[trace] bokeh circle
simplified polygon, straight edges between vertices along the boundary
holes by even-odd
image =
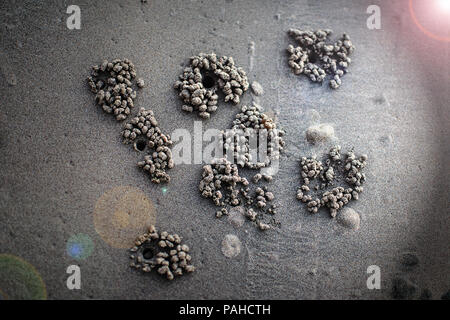
[[[10,254],[0,254],[0,300],[45,300],[47,297],[46,287],[40,275],[32,265],[21,258]]]
[[[143,191],[138,188],[129,186],[119,186],[106,191],[96,202],[93,214],[95,229],[102,239],[111,246],[115,248],[129,248],[137,237],[146,231],[148,226],[156,224],[156,212],[153,202],[147,197]]]
[[[75,235],[71,236],[67,242],[66,247],[67,254],[71,257],[77,260],[82,260],[88,258],[92,253],[94,249],[94,244],[92,240],[88,235],[80,233]]]

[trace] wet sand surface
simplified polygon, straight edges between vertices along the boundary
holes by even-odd
[[[331,299],[391,299],[393,279],[406,279],[415,285],[415,298],[426,288],[439,299],[450,287],[449,214],[449,133],[450,69],[449,44],[429,39],[412,23],[405,1],[375,1],[382,9],[382,30],[369,30],[366,25],[368,2],[338,1],[216,1],[149,1],[144,4],[136,1],[76,1],[81,9],[81,30],[69,30],[66,25],[68,3],[59,1],[10,1],[0,4],[0,55],[1,59],[0,94],[3,99],[0,109],[0,253],[7,253],[23,258],[36,268],[46,286],[48,299]],[[281,159],[279,172],[269,185],[275,194],[281,228],[262,232],[246,221],[214,217],[216,207],[198,192],[202,165],[182,164],[169,171],[173,181],[166,185],[156,185],[135,165],[142,155],[121,143],[121,124],[97,107],[85,81],[91,67],[104,59],[129,58],[148,86],[138,92],[134,112],[143,107],[153,109],[161,127],[169,133],[180,127],[193,133],[197,115],[183,113],[173,84],[191,55],[213,51],[220,55],[231,55],[247,72],[249,81],[259,81],[265,92],[257,98],[265,110],[273,113],[286,131],[286,151]],[[196,272],[168,282],[156,273],[142,274],[130,269],[127,250],[104,239],[117,234],[100,235],[95,225],[96,203],[110,189],[124,186],[139,189],[154,208],[156,223],[161,229],[180,234],[190,246]],[[323,209],[313,216],[295,197],[300,181],[299,157],[325,154],[334,143],[368,156],[367,181],[359,200],[348,205],[360,214],[360,227],[356,231],[343,227]],[[295,76],[287,64],[286,46],[291,42],[286,32],[291,26],[302,29],[332,28],[336,37],[348,32],[356,47],[349,70],[338,90],[312,83],[302,76]],[[210,120],[202,122],[203,129],[229,127],[239,108],[219,101],[219,107]],[[68,255],[65,246],[71,237],[81,233],[92,239],[93,249],[88,257],[77,260]],[[306,129],[316,123],[332,124],[337,140],[311,145],[305,138]],[[67,290],[65,269],[72,264],[81,266],[82,290]],[[381,271],[381,290],[367,290],[367,269],[370,265],[378,265]],[[409,252],[419,262],[409,266],[402,257]],[[250,90],[242,96],[241,105],[250,103],[253,97]]]

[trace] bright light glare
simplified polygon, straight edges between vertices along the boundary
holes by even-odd
[[[438,4],[440,9],[445,11],[448,12],[450,11],[450,0],[437,0]]]

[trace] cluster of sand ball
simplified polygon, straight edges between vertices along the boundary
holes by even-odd
[[[217,219],[228,214],[227,206],[241,206],[244,210],[243,215],[256,224],[260,230],[270,230],[270,225],[263,221],[267,215],[272,216],[276,214],[276,205],[270,203],[274,200],[274,196],[266,186],[257,188],[252,192],[250,188],[250,182],[245,178],[240,176],[238,167],[257,169],[268,167],[274,159],[278,160],[285,145],[283,138],[285,132],[277,128],[275,121],[264,113],[260,105],[254,103],[250,106],[244,105],[236,116],[230,129],[221,132],[220,144],[228,158],[213,159],[211,163],[203,167],[202,178],[199,185],[199,189],[203,197],[211,199],[216,206],[221,207],[216,213]],[[252,154],[257,154],[257,145],[251,146],[252,142],[257,142],[259,137],[267,137],[266,156],[262,162],[252,158]],[[258,173],[251,179],[255,185],[262,179],[268,182],[272,181],[272,175]],[[261,144],[262,140],[259,140],[259,148],[263,148]]]
[[[237,114],[230,130],[221,131],[222,137],[220,143],[226,155],[232,154],[235,162],[242,167],[246,167],[252,169],[260,169],[269,166],[272,160],[278,160],[285,145],[283,138],[285,133],[284,130],[278,129],[274,120],[264,113],[261,106],[253,102],[251,106],[242,105],[241,112]],[[264,159],[253,159],[251,150],[253,149],[253,154],[258,154],[257,145],[251,146],[251,140],[257,142],[259,138],[267,137],[267,143],[264,147],[267,152]],[[259,149],[263,148],[260,140]]]
[[[240,67],[236,67],[235,63],[232,57],[223,56],[219,57],[214,53],[209,54],[201,53],[197,56],[190,57],[190,66],[186,67],[183,72],[179,77],[180,80],[176,81],[173,87],[179,91],[179,96],[183,103],[182,110],[189,112],[198,111],[199,116],[204,119],[210,118],[212,112],[217,111],[218,97],[217,91],[220,89],[225,96],[224,102],[232,101],[235,105],[240,102],[240,97],[249,87],[248,79],[244,70]]]
[[[355,48],[347,34],[343,34],[341,38],[333,44],[327,42],[328,38],[333,31],[328,29],[314,31],[308,30],[304,31],[296,29],[289,29],[288,34],[294,38],[298,44],[298,46],[289,45],[287,49],[289,55],[288,64],[293,69],[294,73],[298,75],[303,74],[309,77],[310,81],[322,83],[328,73],[333,77],[330,81],[330,87],[336,89],[342,84],[341,79],[344,74],[348,72],[348,68],[351,62],[350,56],[353,52]]]
[[[253,196],[250,196],[250,192],[249,188],[244,189],[246,190],[241,190],[243,196],[245,200],[244,204],[246,208],[245,212],[245,216],[251,221],[256,222],[260,230],[266,230],[270,229],[270,225],[264,222],[263,223],[264,216],[264,212],[270,215],[274,215],[277,213],[275,204],[270,204],[275,198],[273,193],[268,190],[267,186],[262,187],[257,187],[255,191]],[[255,208],[260,210],[255,212]]]
[[[203,197],[207,198],[211,198],[216,206],[224,206],[227,204],[234,206],[236,206],[240,204],[239,192],[240,193],[239,185],[248,186],[249,184],[248,180],[240,176],[237,165],[228,161],[228,160],[224,158],[213,159],[210,164],[203,166],[202,180],[200,182],[199,189]]]
[[[126,119],[134,105],[134,100],[136,97],[136,92],[133,88],[133,81],[136,77],[136,72],[134,64],[129,59],[115,59],[110,62],[105,60],[99,65],[93,66],[91,74],[88,78],[88,84],[92,92],[96,94],[95,99],[96,103],[107,113],[114,115],[118,121]],[[136,83],[139,88],[144,87],[144,80],[138,79]]]
[[[91,76],[88,77],[88,83],[92,92],[96,93],[96,103],[102,107],[105,112],[114,114],[119,121],[126,119],[131,114],[131,110],[134,106],[134,100],[136,97],[136,92],[133,88],[133,82],[136,77],[136,69],[133,63],[127,59],[115,59],[110,62],[105,60],[99,65],[93,66]],[[147,146],[149,150],[154,150],[149,155],[145,156],[143,161],[138,162],[138,166],[150,174],[151,181],[155,183],[170,182],[170,177],[165,170],[175,167],[171,151],[172,141],[169,135],[162,133],[154,114],[152,110],[146,110],[140,107],[139,113],[126,124],[122,133],[125,143],[134,142],[134,149],[141,151]],[[144,87],[144,80],[138,79],[135,84],[140,88]]]
[[[249,186],[249,182],[246,178],[239,176],[238,166],[224,158],[219,159],[213,159],[212,163],[203,167],[202,178],[199,185],[199,190],[203,197],[211,199],[215,205],[222,208],[216,212],[216,217],[219,218],[228,214],[227,206],[235,207],[242,205],[245,209],[245,216],[251,221],[255,222],[258,227],[262,230],[266,230],[270,228],[269,224],[263,222],[263,216],[265,212],[271,215],[276,214],[276,206],[268,204],[274,200],[274,194],[268,190],[266,186],[262,188],[258,187],[252,196]],[[259,212],[254,211],[259,210]]]
[[[159,274],[165,276],[169,280],[173,280],[175,276],[181,276],[186,273],[190,273],[195,271],[195,267],[191,264],[191,257],[189,254],[189,247],[182,243],[182,238],[176,234],[170,234],[166,231],[160,232],[153,226],[149,226],[148,232],[138,237],[135,242],[135,246],[130,249],[130,259],[132,259],[130,266],[148,273],[155,268]]]
[[[143,161],[138,162],[138,166],[150,174],[151,180],[154,183],[169,182],[171,177],[167,174],[166,170],[174,167],[174,163],[172,156],[171,147],[173,143],[169,135],[162,132],[158,125],[158,123],[152,110],[147,110],[142,107],[136,117],[132,118],[130,122],[126,124],[122,134],[125,143],[134,142],[134,146],[136,150],[139,150],[139,137],[145,137],[146,145],[150,150],[154,150],[150,154],[145,156]]]
[[[362,155],[357,159],[353,151],[348,152],[343,163],[340,152],[341,146],[334,146],[329,153],[325,165],[314,157],[310,158],[302,157],[300,163],[303,184],[297,191],[297,199],[305,203],[309,212],[316,213],[322,207],[328,207],[332,217],[336,216],[338,211],[352,200],[359,200],[359,195],[363,190],[362,184],[366,181],[365,175],[362,171],[366,165],[367,161],[367,155]],[[309,193],[311,190],[310,183],[317,178],[321,183],[315,186],[315,190],[323,189],[333,184],[337,173],[339,164],[343,169],[346,183],[351,187],[345,188],[341,186],[335,187],[329,191],[322,192],[322,196],[314,198]]]

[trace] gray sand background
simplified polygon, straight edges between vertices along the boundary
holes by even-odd
[[[427,287],[436,299],[450,289],[449,210],[449,138],[450,67],[449,44],[428,38],[412,23],[407,8],[408,1],[311,1],[147,1],[61,1],[2,1],[0,5],[0,94],[2,101],[0,110],[0,251],[21,257],[36,267],[45,283],[49,299],[337,299],[391,299],[391,283],[394,278],[410,279],[417,287],[417,295]],[[275,194],[281,228],[262,233],[246,221],[240,228],[214,217],[215,207],[197,192],[202,165],[179,165],[170,171],[172,179],[165,192],[134,165],[141,156],[121,143],[119,123],[96,107],[85,80],[91,66],[105,59],[130,58],[148,85],[138,93],[136,106],[153,109],[162,128],[169,132],[183,127],[192,132],[197,115],[180,112],[181,104],[172,86],[190,56],[209,51],[231,56],[248,71],[249,81],[257,80],[265,90],[259,100],[263,107],[274,112],[287,132],[287,150],[282,158],[280,171],[271,184]],[[154,273],[145,275],[129,270],[127,250],[110,247],[97,233],[93,223],[95,201],[114,186],[131,186],[141,189],[155,205],[157,224],[160,228],[179,233],[192,248],[193,263],[199,268],[194,274],[169,282]],[[295,197],[299,179],[298,157],[326,153],[333,142],[312,146],[305,140],[305,130],[316,121],[333,124],[338,143],[346,150],[354,147],[356,152],[368,154],[367,181],[361,199],[348,205],[361,214],[360,230],[352,231],[340,226],[324,209],[312,217]],[[285,47],[291,42],[285,31],[291,28],[332,28],[337,36],[347,31],[356,46],[350,73],[343,77],[343,86],[335,91],[294,75],[286,63]],[[66,254],[66,241],[79,232],[88,235],[96,246],[88,258],[78,261]],[[202,127],[223,129],[229,125],[239,108],[219,102],[219,109]],[[369,30],[366,26],[368,4],[379,4],[382,10],[382,30]],[[66,268],[73,263],[81,267],[82,290],[68,290],[66,286]],[[241,252],[230,259],[222,253],[222,242],[227,234],[237,235],[241,242]],[[81,30],[68,30],[66,8],[71,4],[80,5],[82,21]],[[366,268],[377,264],[381,269],[381,290],[368,290]],[[405,253],[413,253],[420,261],[415,267],[405,268],[400,261]],[[251,103],[250,91],[243,96],[241,104]],[[249,54],[249,43],[254,41],[255,54]]]

